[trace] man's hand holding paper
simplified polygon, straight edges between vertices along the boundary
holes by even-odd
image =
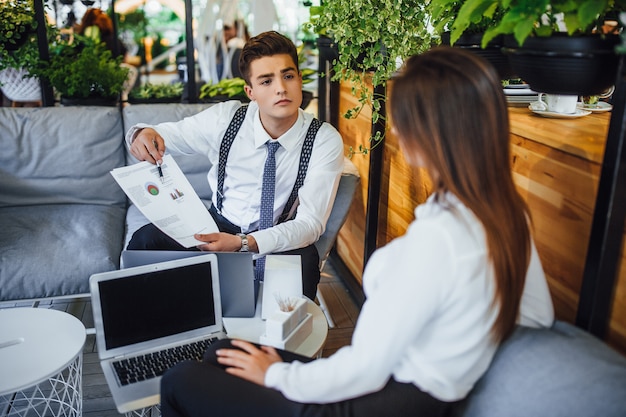
[[[187,248],[206,244],[194,238],[195,234],[219,233],[219,229],[212,217],[171,155],[164,155],[162,161],[161,168],[164,176],[161,181],[157,166],[150,162],[145,161],[129,166],[114,169],[111,174],[133,203],[154,225],[182,245]]]

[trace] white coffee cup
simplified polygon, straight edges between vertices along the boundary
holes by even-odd
[[[574,114],[577,108],[578,96],[576,95],[563,95],[539,93],[537,102],[532,103],[531,105],[534,110],[547,111],[564,114]]]

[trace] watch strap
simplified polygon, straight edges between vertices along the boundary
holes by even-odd
[[[237,233],[237,237],[238,235],[241,239],[241,247],[239,251],[242,252],[248,252],[249,250],[248,236],[245,234],[241,233]]]

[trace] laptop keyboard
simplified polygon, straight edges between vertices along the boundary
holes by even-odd
[[[127,385],[160,376],[168,369],[180,362],[187,360],[201,360],[206,350],[210,344],[217,340],[217,338],[210,338],[187,344],[150,353],[113,362],[113,366],[121,385]]]

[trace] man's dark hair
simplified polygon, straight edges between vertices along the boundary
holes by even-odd
[[[250,64],[255,60],[263,57],[281,54],[286,54],[290,55],[294,63],[295,68],[299,71],[298,64],[298,57],[297,50],[293,42],[285,36],[275,31],[268,31],[251,38],[244,46],[239,59],[239,69],[246,83],[250,86]]]

